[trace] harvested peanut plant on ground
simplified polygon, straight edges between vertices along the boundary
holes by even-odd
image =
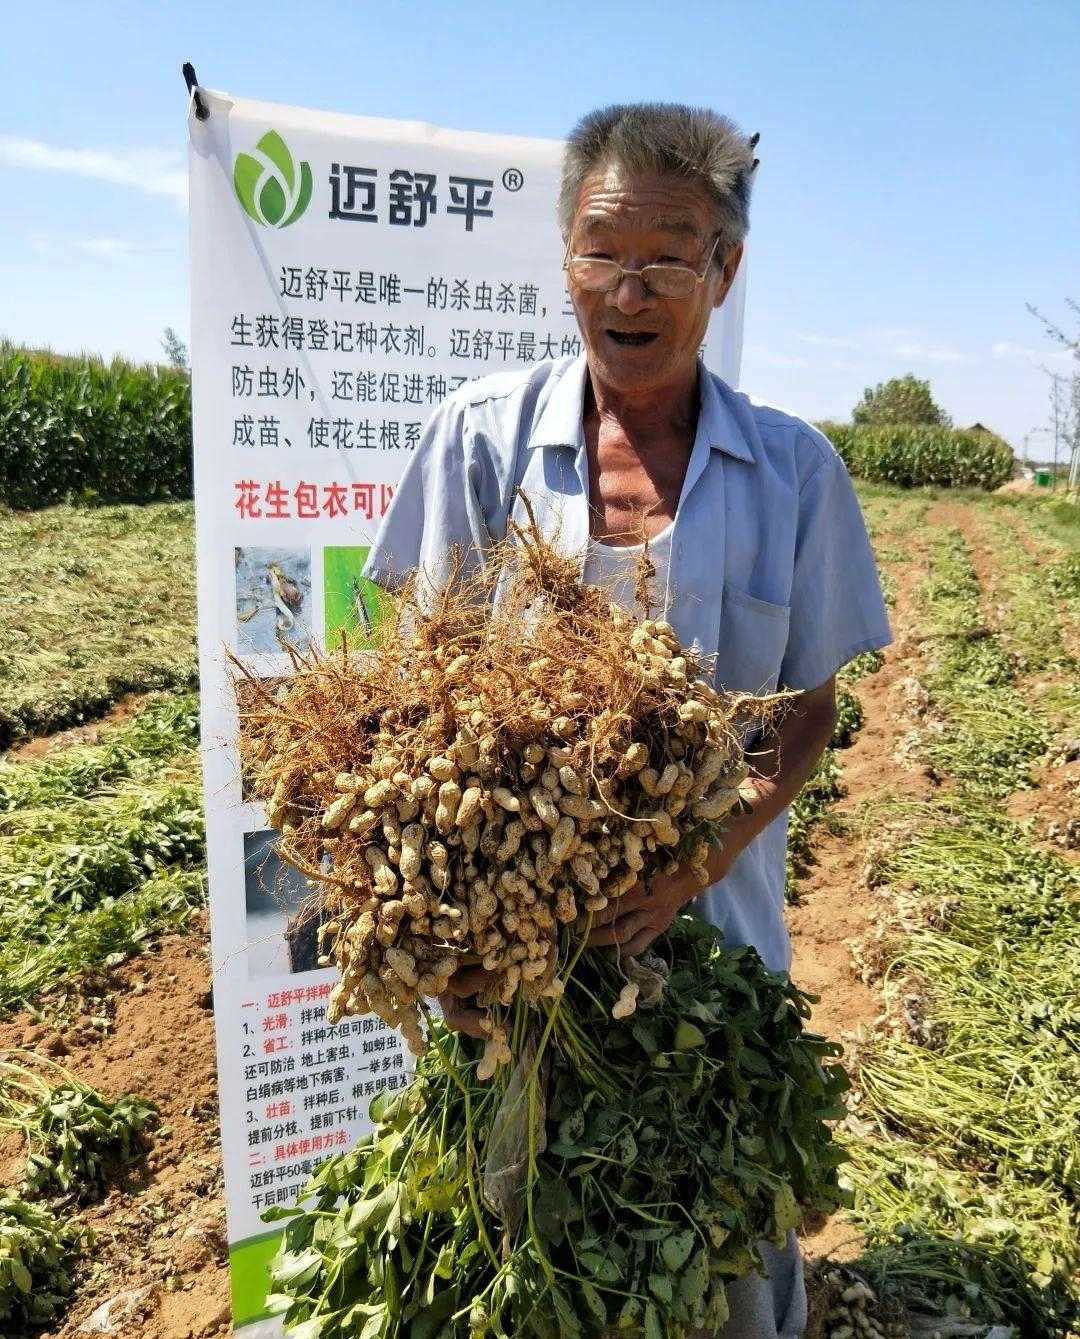
[[[106,1189],[111,1172],[136,1158],[146,1149],[145,1133],[155,1119],[155,1108],[145,1100],[127,1093],[112,1101],[44,1057],[23,1053],[10,1053],[0,1060],[0,1130],[16,1130],[25,1139],[27,1158],[22,1190],[29,1195],[55,1194],[82,1204],[99,1198]]]
[[[59,1220],[46,1206],[27,1203],[10,1192],[0,1191],[0,1320],[3,1324],[2,1333],[13,1337],[34,1330],[60,1312],[73,1287],[73,1271],[84,1232],[72,1222]]]

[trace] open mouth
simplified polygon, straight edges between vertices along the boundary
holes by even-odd
[[[653,332],[628,332],[609,329],[605,332],[614,342],[625,347],[638,347],[646,345],[654,341],[658,336]]]

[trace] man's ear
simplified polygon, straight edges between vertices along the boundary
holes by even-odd
[[[744,251],[744,244],[740,242],[729,250],[724,258],[723,277],[713,303],[714,309],[721,306],[733,282]]]

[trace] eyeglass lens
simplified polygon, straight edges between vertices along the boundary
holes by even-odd
[[[676,297],[687,296],[696,286],[697,277],[694,272],[682,266],[664,265],[650,265],[637,272],[648,290],[660,296]],[[613,261],[574,258],[570,263],[569,268],[575,281],[582,287],[594,291],[612,290],[617,287],[626,271]]]

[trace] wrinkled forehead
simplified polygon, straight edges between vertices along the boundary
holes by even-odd
[[[647,171],[635,171],[616,162],[594,170],[583,180],[573,224],[574,236],[611,234],[618,232],[661,232],[704,243],[715,231],[715,212],[713,204],[703,187],[680,176]]]

